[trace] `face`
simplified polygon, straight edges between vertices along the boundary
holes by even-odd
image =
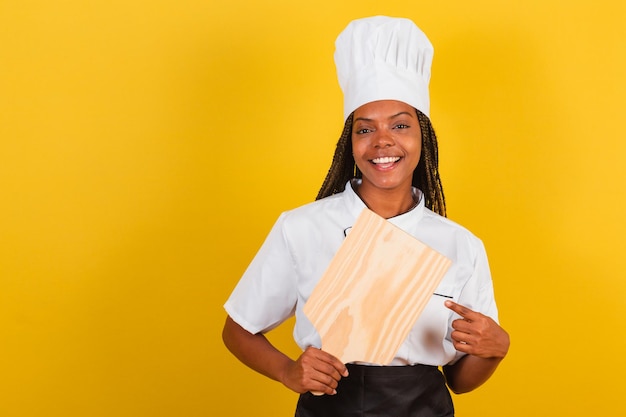
[[[355,162],[363,177],[360,190],[366,191],[372,187],[379,189],[407,191],[411,188],[413,172],[417,167],[421,154],[421,133],[416,111],[413,107],[403,102],[391,100],[382,100],[368,103],[358,108],[354,113],[352,136],[352,145]]]

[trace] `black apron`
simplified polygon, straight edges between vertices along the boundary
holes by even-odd
[[[338,394],[317,396],[308,392],[299,396],[295,417],[454,417],[454,410],[452,400],[443,376],[437,367],[423,365],[401,366],[370,366],[347,364],[349,376],[341,379],[336,390]]]

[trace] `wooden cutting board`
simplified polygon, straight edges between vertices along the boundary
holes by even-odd
[[[451,261],[368,209],[364,209],[329,265],[304,307],[304,312],[311,321],[321,336],[322,348],[346,363],[357,361],[383,365],[389,364],[450,266]]]

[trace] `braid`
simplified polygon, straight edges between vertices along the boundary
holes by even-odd
[[[433,127],[428,117],[417,109],[417,114],[420,126],[422,138],[422,149],[419,163],[413,174],[413,186],[423,191],[425,198],[425,206],[437,213],[445,217],[446,215],[446,209],[445,198],[438,168],[438,147],[436,135]]]
[[[436,136],[429,118],[417,109],[417,114],[422,136],[422,150],[419,163],[413,174],[412,185],[424,192],[425,206],[435,212],[446,217],[446,208],[442,185],[438,170],[438,149]],[[353,114],[350,114],[345,123],[343,131],[336,147],[331,166],[316,199],[318,200],[343,191],[347,182],[353,178],[361,178],[361,174],[356,166],[352,152],[352,143],[351,139],[353,119]]]
[[[343,131],[336,147],[331,166],[329,170],[322,186],[317,196],[316,200],[338,193],[344,190],[345,185],[348,181],[356,176],[356,166],[352,152],[352,144],[351,139],[353,114],[350,114],[346,120]]]

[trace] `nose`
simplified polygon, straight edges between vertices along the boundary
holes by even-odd
[[[377,131],[377,134],[374,139],[373,145],[377,148],[384,148],[392,146],[395,143],[393,137],[390,132],[381,129]]]

